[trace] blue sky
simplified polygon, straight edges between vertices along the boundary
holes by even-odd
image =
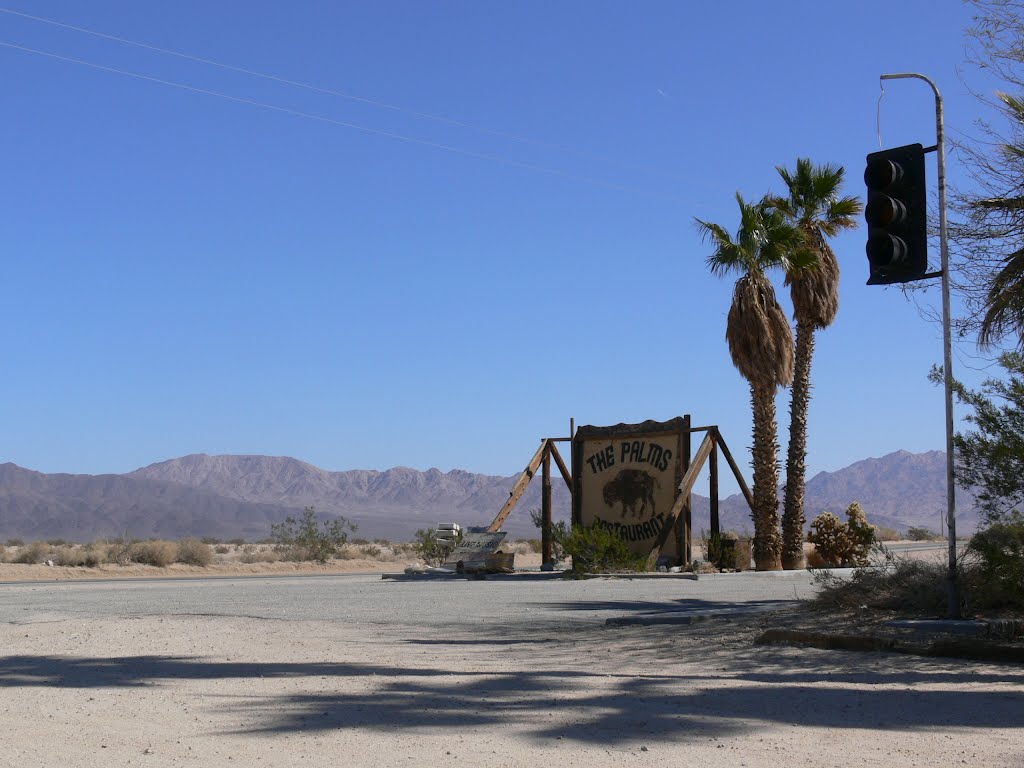
[[[569,424],[611,424],[692,414],[695,423],[717,423],[744,465],[750,440],[749,390],[729,359],[724,334],[733,281],[710,276],[694,216],[736,227],[735,191],[751,199],[782,186],[774,167],[802,156],[847,167],[847,192],[860,195],[864,155],[877,149],[878,74],[911,70],[931,75],[945,95],[949,131],[967,131],[983,110],[960,79],[970,9],[959,2],[767,3],[611,2],[179,2],[23,0],[5,8],[390,105],[316,92],[0,12],[0,41],[90,63],[95,67],[0,46],[5,248],[0,459],[45,472],[118,473],[190,452],[290,455],[331,470],[404,466],[510,474],[522,468],[542,436],[567,434]],[[930,365],[942,361],[941,332],[896,290],[868,287],[863,228],[834,241],[843,272],[838,322],[818,337],[809,441],[809,475],[902,448],[921,452],[944,446],[942,391],[925,380]],[[934,141],[934,102],[925,83],[888,83],[881,113],[884,146]],[[954,363],[957,375],[973,381],[974,349],[965,344]],[[780,443],[785,446],[789,392],[779,396]],[[233,97],[228,99],[109,71],[117,70]],[[923,301],[937,307],[938,286]]]

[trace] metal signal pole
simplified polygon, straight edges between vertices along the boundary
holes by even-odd
[[[944,129],[942,96],[936,85],[930,78],[918,73],[881,74],[880,81],[911,78],[923,80],[931,87],[935,95],[936,113],[936,148],[938,163],[938,185],[940,232],[941,280],[943,315],[943,370],[945,401],[947,484],[947,505],[946,524],[948,540],[948,592],[947,613],[949,618],[960,618],[960,600],[956,556],[956,515],[953,443],[954,432],[952,371],[950,285],[947,234],[945,164]]]

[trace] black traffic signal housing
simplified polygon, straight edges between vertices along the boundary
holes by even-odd
[[[927,203],[925,181],[924,148],[920,143],[867,154],[864,178],[868,191],[865,216],[869,229],[866,249],[870,267],[869,285],[901,283],[921,279],[927,273]]]

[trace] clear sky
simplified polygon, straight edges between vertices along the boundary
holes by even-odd
[[[847,167],[847,192],[861,195],[864,154],[877,150],[878,74],[910,70],[932,76],[945,95],[949,131],[966,131],[983,111],[960,78],[971,10],[955,0],[832,2],[494,2],[194,0],[19,0],[7,9],[333,91],[307,89],[0,12],[3,263],[0,459],[45,472],[118,473],[191,452],[290,455],[331,470],[404,466],[512,474],[523,467],[542,437],[567,434],[570,422],[602,425],[692,414],[695,423],[717,423],[745,466],[751,427],[748,387],[731,363],[723,335],[734,281],[711,276],[694,216],[736,228],[736,190],[751,199],[782,186],[774,167],[802,156]],[[817,337],[807,476],[901,448],[918,451],[944,448],[943,395],[925,376],[942,359],[941,332],[895,289],[868,287],[863,228],[834,241],[843,274],[838,322]],[[935,143],[932,91],[921,81],[888,83],[881,111],[883,144]],[[955,373],[971,381],[974,348],[959,347]],[[779,394],[780,444],[786,445],[788,390]],[[938,307],[937,285],[924,302]]]

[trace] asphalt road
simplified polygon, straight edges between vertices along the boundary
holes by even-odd
[[[0,585],[0,622],[18,624],[85,618],[149,616],[232,616],[293,621],[323,620],[356,624],[407,625],[440,629],[446,626],[496,625],[526,621],[539,626],[581,623],[603,624],[607,618],[646,616],[793,601],[813,595],[813,581],[806,571],[770,574],[726,574],[698,580],[676,579],[594,579],[577,581],[523,577],[477,581],[455,580],[391,581],[376,575],[349,575],[298,577],[33,583]]]

